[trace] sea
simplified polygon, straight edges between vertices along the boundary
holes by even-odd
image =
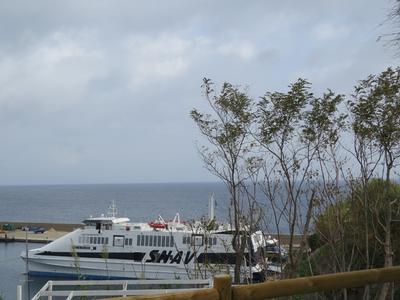
[[[24,186],[0,186],[0,221],[46,222],[53,223],[79,223],[84,219],[90,216],[96,216],[107,212],[112,200],[116,202],[119,217],[129,217],[131,221],[148,222],[155,219],[160,215],[166,220],[173,219],[176,213],[180,214],[181,220],[197,220],[208,215],[208,204],[210,195],[214,193],[216,216],[218,220],[224,221],[228,219],[229,194],[223,183],[161,183],[159,184],[99,184],[77,185],[46,185]],[[20,258],[21,251],[41,246],[37,244],[15,243],[0,243],[0,300],[16,300],[16,291],[17,285],[23,285],[23,291],[24,299],[30,299],[50,278],[30,277],[28,281],[25,274],[26,266]]]

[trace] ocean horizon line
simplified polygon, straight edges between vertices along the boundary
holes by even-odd
[[[0,187],[35,187],[48,186],[46,187],[55,186],[94,186],[105,185],[103,186],[110,185],[148,185],[162,185],[197,184],[223,184],[223,181],[169,181],[158,181],[156,182],[111,182],[89,183],[91,182],[85,183],[32,183],[10,184],[0,184]]]

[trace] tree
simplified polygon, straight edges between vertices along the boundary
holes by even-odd
[[[365,253],[370,253],[369,263],[371,268],[379,268],[385,266],[385,262],[384,243],[377,240],[384,240],[386,235],[386,229],[378,225],[386,218],[386,209],[387,203],[397,202],[395,210],[392,210],[392,218],[399,218],[399,211],[400,185],[392,182],[388,185],[385,180],[373,178],[365,187],[361,182],[354,184],[354,188],[348,191],[347,197],[343,200],[333,204],[322,213],[316,220],[316,236],[318,249],[313,256],[313,265],[321,268],[315,269],[316,273],[334,273],[340,266],[340,261],[331,258],[337,257],[337,253],[343,252],[349,258],[348,270],[356,270],[365,269],[367,261],[365,257]],[[393,247],[395,255],[394,263],[400,263],[398,255],[400,250],[399,231],[400,224],[392,221],[391,228],[393,235]],[[364,217],[364,203],[356,199],[362,199],[364,194],[368,194],[369,207],[371,208],[370,218],[366,220]],[[375,288],[370,291],[367,297],[381,295],[381,290]],[[364,237],[363,230],[368,227],[369,244],[364,243]],[[354,291],[356,298],[366,298],[365,292]],[[343,233],[338,231],[338,219],[344,229]],[[364,250],[366,245],[370,248],[369,251]],[[363,223],[368,222],[367,226]]]
[[[386,183],[385,194],[389,191],[391,177],[397,161],[400,156],[400,68],[389,68],[378,75],[371,75],[366,79],[359,82],[355,89],[353,100],[349,102],[353,119],[352,127],[356,137],[360,140],[365,141],[370,144],[377,150],[376,161],[382,161],[382,176]],[[394,202],[386,201],[384,219],[378,218],[378,225],[385,233],[384,238],[377,240],[384,245],[385,261],[384,267],[393,266],[392,227],[392,213]],[[393,284],[383,284],[380,295],[380,299],[385,299],[390,287],[392,299],[394,290]]]
[[[303,79],[299,79],[289,87],[289,91],[285,93],[280,92],[266,93],[259,104],[257,113],[258,121],[258,131],[255,135],[259,144],[265,152],[265,158],[263,191],[270,203],[278,236],[283,222],[288,225],[289,235],[289,240],[287,276],[293,276],[299,258],[307,247],[306,238],[310,229],[317,190],[316,180],[319,174],[324,174],[326,159],[324,153],[329,146],[332,150],[338,140],[338,135],[343,123],[345,116],[339,113],[337,108],[343,98],[329,90],[321,97],[315,97],[310,90],[310,83]],[[301,233],[300,249],[295,253],[294,248],[294,237],[296,233]]]
[[[400,43],[400,2],[399,0],[393,0],[394,3],[389,12],[386,21],[385,19],[385,23],[390,22],[393,24],[394,28],[395,29],[391,32],[383,34],[378,37],[378,41],[383,40],[386,44],[387,45],[392,46],[399,49]]]
[[[204,92],[205,97],[211,109],[211,114],[199,112],[197,109],[193,109],[190,114],[202,134],[211,146],[211,148],[204,146],[199,151],[207,169],[223,181],[227,187],[230,195],[231,220],[234,230],[233,247],[236,252],[235,274],[234,281],[240,283],[240,271],[244,256],[243,254],[246,246],[245,239],[241,239],[241,229],[244,219],[243,214],[242,191],[245,180],[248,176],[248,166],[250,153],[252,146],[251,137],[249,129],[252,123],[253,118],[252,109],[252,99],[243,91],[229,83],[224,83],[221,90],[217,95],[213,88],[213,84],[210,79],[204,78],[202,87]]]

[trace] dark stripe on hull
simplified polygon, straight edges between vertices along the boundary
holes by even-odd
[[[108,259],[134,260],[133,261],[141,262],[143,259],[145,255],[145,253],[141,252],[134,252],[130,253],[126,252],[114,253],[109,253],[105,256],[104,253],[94,252],[76,252],[77,257],[87,258]],[[73,254],[70,252],[57,252],[46,251],[42,252],[36,254],[38,255],[55,256],[70,257],[74,257],[75,253]]]
[[[142,262],[144,257],[145,257],[146,253],[142,252],[134,252],[130,253],[126,252],[113,253],[109,253],[106,258],[103,253],[95,252],[75,252],[78,257],[86,258],[109,259],[132,260],[138,262]],[[198,257],[196,261],[202,264],[227,264],[234,265],[236,260],[236,253],[201,253]],[[45,251],[36,254],[39,255],[54,256],[67,257],[72,257],[75,255],[70,252],[58,252]],[[243,254],[248,262],[248,253]],[[156,262],[161,263],[161,262],[165,263],[168,261],[152,261],[153,263]],[[255,263],[253,261],[253,266]]]

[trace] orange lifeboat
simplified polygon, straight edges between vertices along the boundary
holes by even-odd
[[[152,221],[148,223],[149,225],[150,226],[155,229],[163,229],[167,228],[167,224],[161,216],[159,214],[158,219],[159,220]]]
[[[159,229],[165,229],[167,226],[167,224],[161,222],[157,220],[158,221],[153,221],[148,223],[150,227],[151,226],[152,228]]]

